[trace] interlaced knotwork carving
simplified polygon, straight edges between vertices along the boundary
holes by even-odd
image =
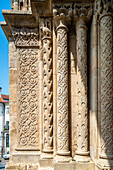
[[[112,16],[108,16],[103,16],[101,20],[100,21],[100,48],[101,66],[101,152],[102,154],[113,155],[113,47],[112,49],[113,43],[113,35],[112,33],[113,29],[112,20]]]
[[[66,161],[70,161],[69,140],[69,126],[68,121],[69,123],[68,112],[68,45],[67,34],[68,28],[66,27],[70,24],[72,12],[72,9],[70,5],[64,6],[60,5],[62,6],[56,6],[53,12],[54,18],[54,24],[56,28],[57,34],[57,155],[61,155],[66,156]],[[62,159],[63,160],[64,160],[63,156]]]
[[[69,151],[69,144],[68,127],[68,63],[67,46],[67,31],[65,27],[62,27],[58,29],[57,34],[57,47],[58,61],[57,65],[58,75],[58,90],[58,121],[57,119],[58,125],[58,137],[57,135],[58,141],[58,151]]]
[[[100,16],[109,12],[111,12],[112,14],[113,10],[113,1],[111,0],[107,1],[109,0],[95,0],[94,7],[94,11],[97,16],[100,15]]]
[[[30,147],[34,148],[38,148],[39,144],[39,133],[38,129],[39,123],[38,119],[39,119],[38,115],[39,111],[39,101],[38,97],[39,91],[39,85],[38,81],[39,75],[39,62],[38,64],[39,53],[38,49],[29,49],[21,48],[19,49],[18,49],[20,57],[19,56],[18,75],[18,117],[19,125],[18,129],[19,133],[19,147],[28,148]]]
[[[35,27],[35,29],[21,28],[13,28],[13,32],[12,33],[15,41],[15,45],[19,47],[20,45],[21,47],[24,46],[22,47],[28,46],[32,47],[37,46],[39,46],[38,35],[38,31]]]
[[[43,112],[44,120],[43,124],[44,132],[43,136],[44,140],[44,152],[48,151],[52,151],[53,147],[53,79],[52,62],[52,33],[51,28],[52,30],[51,20],[47,19],[42,22],[43,24],[41,28],[42,30],[42,37],[43,59],[44,69],[43,67],[44,77],[44,81],[43,79],[44,86],[43,93],[44,97],[43,104],[44,114]]]

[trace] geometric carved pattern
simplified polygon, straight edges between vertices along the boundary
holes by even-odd
[[[58,145],[58,149],[57,147],[58,152],[63,151],[68,152],[69,150],[69,139],[68,118],[68,61],[67,44],[67,27],[66,27],[62,25],[61,24],[61,28],[59,24],[59,27],[57,31],[57,53],[58,61],[57,65],[58,77],[57,83],[58,99],[58,108],[57,125],[57,131]]]
[[[77,159],[75,160],[80,161],[89,161],[89,157],[85,157],[89,155],[88,146],[88,102],[87,77],[87,31],[86,22],[89,21],[89,20],[92,15],[92,4],[87,3],[85,4],[78,4],[78,3],[74,5],[74,18],[76,22],[76,26],[77,42],[77,69],[78,87],[78,105],[77,103],[78,108],[77,125],[77,149],[76,154],[79,155]],[[83,156],[84,154],[85,158],[80,157]]]
[[[38,97],[39,91],[39,79],[38,74],[39,76],[39,69],[38,64],[39,53],[38,49],[30,48],[28,49],[24,48],[20,48],[19,51],[19,56],[18,75],[18,113],[19,125],[18,129],[19,133],[19,147],[26,148],[32,147],[33,148],[38,148],[39,144],[39,131],[38,129],[39,125],[38,123],[39,119],[38,115],[39,111],[39,101]]]
[[[78,85],[78,109],[77,126],[77,152],[87,152],[88,150],[88,116],[87,99],[87,29],[85,25],[86,24],[82,25],[79,23],[77,31],[77,67]]]
[[[44,120],[43,124],[44,132],[43,136],[44,140],[44,144],[43,149],[45,152],[50,151],[48,152],[52,151],[53,147],[53,80],[52,63],[52,38],[51,25],[51,21],[49,20],[45,20],[44,22],[44,26],[42,27],[43,35],[42,41],[43,43],[43,59],[44,69],[43,67],[44,75],[44,81],[43,79],[44,86],[43,93],[44,97],[43,104],[44,111],[43,116]]]
[[[100,49],[101,67],[101,152],[102,154],[113,155],[113,35],[112,33],[113,29],[112,20],[112,16],[105,16],[101,19],[100,24]]]
[[[19,47],[19,46],[23,47],[28,46],[32,47],[37,46],[39,46],[38,35],[38,31],[35,27],[35,29],[21,28],[14,28],[13,26],[13,31],[12,33],[15,41],[15,45]]]

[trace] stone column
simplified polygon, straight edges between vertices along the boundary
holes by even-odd
[[[68,108],[68,46],[67,33],[68,29],[66,25],[67,17],[64,13],[60,13],[58,17],[57,15],[55,19],[59,22],[56,23],[58,24],[56,29],[57,33],[57,161],[70,161],[69,140],[69,126],[68,115],[69,117]]]
[[[19,0],[14,0],[13,5],[13,9],[15,10],[19,10]]]
[[[78,12],[75,14],[76,20],[76,27],[77,45],[77,68],[78,86],[78,107],[77,126],[77,147],[75,159],[79,162],[87,162],[90,160],[89,157],[88,138],[88,99],[87,80],[87,29],[86,22],[89,18],[88,14],[88,10],[90,11],[91,10],[90,8],[87,10],[86,8],[82,7],[79,9],[75,7],[75,12]]]
[[[53,120],[53,126],[54,124],[53,128],[54,134],[53,132],[54,137],[53,135],[54,141],[53,140],[54,144],[53,142],[54,148],[54,155],[56,155],[57,149],[57,127],[56,129],[57,125],[57,41],[56,32],[55,25],[53,22],[53,62],[54,60],[53,65],[53,111],[54,115]]]
[[[24,0],[23,3],[23,10],[26,11],[27,11],[28,7],[27,0]]]
[[[113,168],[113,15],[112,13],[103,11],[103,12],[100,18],[100,51],[101,69],[101,74],[100,72],[101,78],[101,133],[101,148],[100,159],[100,163],[102,167],[106,167]],[[109,9],[110,6],[107,6],[110,4],[106,4],[106,5]]]
[[[31,11],[31,0],[29,0],[28,3],[28,10]]]
[[[42,153],[43,145],[43,47],[41,39],[42,37],[41,32],[41,28],[40,30],[41,25],[39,24],[40,36],[39,35],[40,39],[40,42],[39,40],[40,44],[40,58],[39,67],[39,71],[40,85],[40,100],[39,104],[40,108],[40,148],[42,149],[40,149]],[[39,22],[40,23],[40,19]]]
[[[54,157],[51,155],[53,152],[53,76],[52,59],[52,32],[51,30],[52,24],[50,19],[46,19],[42,21],[42,25],[43,24],[41,28],[42,30],[42,39],[43,61],[43,75],[44,73],[43,82],[43,86],[44,84],[43,91],[43,153],[45,153],[41,156],[44,158],[50,158]]]

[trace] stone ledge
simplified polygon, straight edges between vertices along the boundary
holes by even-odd
[[[9,14],[13,15],[12,14],[18,15],[18,14],[20,15],[25,14],[23,15],[27,14],[25,15],[31,15],[33,13],[31,11],[27,11],[17,10],[2,10],[2,14]]]
[[[22,153],[18,152],[20,153],[14,153],[12,156],[12,162],[19,164],[17,163],[21,164],[22,163],[30,164],[28,163],[33,164],[31,163],[36,164],[39,162],[40,153],[36,152],[38,153],[32,153],[34,152],[30,153],[31,152]]]
[[[54,167],[54,164],[53,159],[40,159],[39,161],[40,167],[45,167],[43,168],[47,167],[45,168],[50,167]]]
[[[99,169],[95,169],[95,164],[93,162],[85,163],[79,163],[75,162],[67,163],[55,163],[55,165],[53,159],[47,160],[49,159],[40,159],[38,164],[37,162],[35,163],[30,163],[29,161],[29,163],[25,161],[25,158],[23,163],[18,163],[20,162],[16,163],[13,159],[13,162],[8,162],[10,163],[6,164],[6,170],[54,170],[52,169],[57,170],[101,170]],[[110,170],[112,170],[111,168]]]
[[[38,166],[39,168],[38,164],[26,164],[28,165],[24,164],[14,164],[10,162],[10,163],[7,164],[5,168],[5,170],[38,170]]]
[[[95,164],[93,162],[85,163],[80,163],[77,162],[73,163],[55,163],[54,168],[54,170],[70,170],[68,169],[73,170],[95,170]]]

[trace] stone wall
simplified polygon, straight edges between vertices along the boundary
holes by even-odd
[[[24,169],[28,170],[33,169],[49,170],[53,169],[58,170],[62,169],[67,170],[71,169],[98,170],[100,169],[113,170],[113,111],[112,105],[113,99],[112,89],[113,77],[112,59],[113,55],[113,5],[112,1],[86,0],[88,1],[70,1],[66,0],[62,2],[54,0],[34,1],[35,0],[28,1],[26,0],[22,1],[14,0],[12,3],[12,10],[4,10],[3,14],[6,20],[6,24],[2,23],[2,27],[9,41],[9,59],[10,65],[9,69],[10,87],[10,160],[5,169]]]

